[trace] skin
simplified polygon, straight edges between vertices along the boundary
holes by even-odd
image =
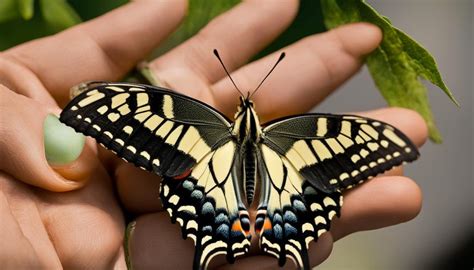
[[[5,270],[32,267],[52,269],[62,268],[125,269],[123,242],[125,226],[124,211],[136,217],[135,228],[131,234],[128,248],[134,269],[152,268],[173,269],[191,266],[194,248],[191,240],[182,241],[178,226],[170,223],[168,215],[162,211],[158,198],[159,177],[123,162],[88,139],[80,157],[70,164],[58,166],[48,164],[44,155],[42,122],[48,113],[57,113],[68,100],[68,89],[79,82],[92,79],[118,80],[170,34],[178,26],[186,11],[187,2],[181,1],[135,1],[100,17],[50,37],[34,40],[0,53],[0,162],[0,241],[9,247],[0,249],[0,264]],[[214,20],[195,36],[151,62],[152,71],[171,88],[208,103],[229,116],[233,116],[238,100],[238,95],[211,52],[217,48],[237,84],[244,91],[253,89],[278,57],[279,52],[250,63],[249,59],[273,40],[289,25],[297,12],[298,2],[292,0],[276,5],[254,1],[245,1]],[[253,98],[262,122],[289,114],[304,113],[316,105],[359,70],[364,56],[376,48],[381,39],[381,30],[369,24],[352,24],[321,34],[305,38],[283,49],[288,55]],[[386,227],[413,219],[420,212],[422,197],[420,188],[398,167],[346,193],[341,218],[333,221],[332,229],[311,246],[311,265],[318,265],[331,254],[333,242],[355,232]],[[418,147],[428,138],[426,124],[416,112],[399,108],[383,108],[358,114],[390,123],[406,134]],[[245,266],[273,269],[278,260],[263,255],[255,248],[248,257],[240,259],[233,265],[227,265],[221,256],[212,261],[210,269],[240,269]],[[295,268],[290,262],[284,268]]]

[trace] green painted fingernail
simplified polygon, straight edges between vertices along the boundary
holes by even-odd
[[[44,138],[45,154],[47,159],[50,164],[54,164],[61,165],[69,163],[77,159],[83,150],[85,142],[85,138],[82,134],[78,133],[72,128],[65,125],[59,121],[58,117],[52,114],[50,114],[45,118],[43,127],[44,129]]]

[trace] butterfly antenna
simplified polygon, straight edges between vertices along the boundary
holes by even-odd
[[[263,83],[269,76],[280,62],[282,61],[286,54],[284,53],[286,52],[282,52],[280,56],[277,61],[268,73],[263,79],[261,82],[252,93],[249,98],[251,98],[257,91]]]
[[[214,48],[213,52],[216,57],[217,57],[223,68],[233,84],[236,89],[240,94],[243,98],[244,95],[243,94],[237,86],[233,79],[232,78],[230,74],[226,68],[216,48],[215,50]]]

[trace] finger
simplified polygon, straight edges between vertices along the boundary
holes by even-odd
[[[10,117],[0,117],[0,158],[2,161],[0,164],[0,170],[4,171],[18,179],[26,183],[54,191],[68,191],[82,187],[90,176],[92,170],[99,162],[90,148],[85,146],[85,149],[76,160],[63,164],[54,165],[54,170],[46,159],[45,150],[44,129],[43,123],[53,109],[47,109],[43,106],[21,95],[16,94],[0,85],[0,107],[2,112]],[[66,146],[63,150],[67,153],[72,150]]]
[[[18,223],[12,213],[5,195],[0,190],[0,214],[2,221],[2,225],[0,228],[0,239],[1,243],[9,243],[7,248],[2,248],[0,252],[0,264],[5,269],[31,269],[40,265],[40,262],[33,248],[24,235]]]
[[[121,202],[126,210],[136,215],[153,212],[162,211],[162,206],[159,197],[159,188],[161,180],[159,176],[136,167],[132,164],[121,161],[115,170],[115,176],[114,178],[116,182],[117,190]]]
[[[7,58],[0,56],[0,74],[3,74],[0,78],[0,84],[2,84],[11,90],[15,92],[31,98],[36,101],[52,107],[57,106],[55,101],[49,93],[35,74],[29,69],[23,65],[17,62]]]
[[[191,269],[194,253],[194,246],[191,239],[183,240],[181,236],[181,231],[177,224],[171,224],[167,213],[155,213],[141,216],[137,219],[134,230],[130,233],[128,243],[129,257],[133,269],[139,270],[142,269]]]
[[[209,102],[210,97],[201,95],[209,94],[208,85],[225,76],[224,71],[212,53],[213,49],[218,49],[221,56],[228,69],[232,70],[241,65],[262,49],[280,34],[292,21],[298,10],[298,1],[293,0],[280,2],[278,4],[253,0],[245,1],[213,20],[195,36],[171,51],[152,62],[151,67],[158,77],[166,81],[173,88],[190,96]]]
[[[123,242],[123,233],[125,229],[122,212],[115,198],[109,176],[103,167],[97,166],[93,172],[94,179],[80,190],[59,194],[45,191],[36,193],[41,202],[39,208],[41,216],[62,265],[66,269],[112,269],[112,265],[116,264],[116,260]]]
[[[135,1],[114,10],[100,17],[72,28],[53,36],[35,40],[13,48],[5,52],[3,56],[20,63],[37,75],[45,87],[63,104],[68,100],[68,89],[73,85],[85,80],[115,80],[121,77],[140,60],[144,58],[154,47],[176,28],[185,13],[186,1]]]
[[[396,107],[389,107],[370,111],[354,113],[361,116],[367,117],[387,123],[392,125],[398,129],[406,135],[417,147],[421,147],[426,141],[428,137],[428,128],[426,123],[420,114],[415,111],[409,109]]]
[[[366,183],[348,192],[344,197],[344,206],[341,212],[341,218],[334,221],[331,229],[331,233],[335,241],[349,234],[359,231],[370,230],[389,226],[408,221],[414,218],[420,212],[422,201],[421,191],[414,181],[408,178],[399,176],[384,177],[377,177]]]
[[[258,93],[253,97],[260,117],[264,121],[286,115],[306,112],[320,102],[340,85],[358,71],[362,64],[362,58],[377,47],[381,39],[381,30],[375,26],[365,23],[358,23],[339,27],[326,33],[314,35],[303,39],[270,55],[244,66],[232,74],[234,80],[238,82],[241,88],[246,90],[255,88],[278,58],[281,51],[286,51],[286,57],[261,87]],[[215,98],[219,109],[227,115],[232,115],[238,100],[238,95],[228,78],[223,78],[212,87]]]
[[[16,243],[22,245],[25,250],[16,252],[19,252],[12,257],[19,259],[23,258],[18,257],[23,251],[27,251],[31,252],[30,256],[24,258],[38,259],[34,268],[55,269],[61,268],[61,264],[57,256],[54,248],[43,225],[43,223],[37,207],[36,208],[37,199],[35,195],[27,186],[16,179],[0,171],[0,187],[1,193],[6,197],[6,202],[9,206],[10,210],[1,214],[2,222],[1,230],[8,224],[12,225],[17,230],[8,231],[8,237],[15,237],[15,241],[1,242],[12,244]],[[8,217],[13,218],[13,221],[8,222]],[[3,269],[5,265],[1,264]],[[11,223],[12,222],[16,223],[16,225]]]
[[[127,265],[126,263],[127,257],[126,259],[124,248],[122,244],[121,246],[115,259],[115,260],[112,265],[111,269],[127,269]]]

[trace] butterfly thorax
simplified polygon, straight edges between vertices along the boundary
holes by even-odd
[[[253,102],[247,98],[245,99],[241,97],[241,102],[235,115],[235,121],[232,129],[232,133],[235,137],[240,147],[240,157],[242,166],[241,171],[241,179],[243,183],[244,191],[243,189],[248,204],[252,203],[254,196],[257,177],[257,145],[261,138],[262,131],[257,114],[256,113],[253,106]]]
[[[257,143],[259,142],[262,131],[258,117],[255,111],[253,103],[250,99],[241,97],[240,100],[241,102],[236,113],[234,117],[235,119],[232,129],[232,133],[235,137],[240,145],[243,145],[248,142]]]

